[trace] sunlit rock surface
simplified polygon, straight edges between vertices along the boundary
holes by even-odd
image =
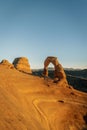
[[[18,70],[26,73],[32,73],[31,68],[30,70],[30,65],[27,58],[25,57],[17,57],[19,58],[15,58],[13,62],[14,67]]]
[[[59,86],[58,84],[53,82],[53,80],[49,79],[45,79],[42,77],[31,75],[26,74],[20,72],[15,69],[10,69],[6,68],[3,64],[0,67],[0,130],[86,130],[87,128],[87,94],[76,90],[71,87],[64,87],[63,85]]]

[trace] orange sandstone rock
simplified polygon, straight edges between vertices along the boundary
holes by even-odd
[[[30,65],[27,58],[25,57],[17,57],[19,58],[15,58],[13,62],[14,67],[18,70],[26,73],[32,73],[31,68],[30,70]]]
[[[9,68],[13,69],[14,67],[14,65],[9,62],[9,61],[5,59],[1,61],[0,65],[3,65]]]
[[[44,70],[43,74],[44,76],[48,76],[48,67],[51,62],[54,66],[54,70],[55,68],[54,73],[54,82],[57,82],[62,85],[63,83],[63,86],[65,82],[65,84],[69,84],[67,82],[66,75],[62,66],[59,62],[57,58],[58,57],[54,57],[50,56],[49,58],[48,56],[44,62]]]

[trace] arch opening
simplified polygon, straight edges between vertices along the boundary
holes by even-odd
[[[47,68],[48,72],[48,77],[49,77],[53,79],[54,78],[54,74],[55,68],[54,64],[50,62]]]

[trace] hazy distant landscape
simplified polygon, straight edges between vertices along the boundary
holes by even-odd
[[[84,92],[87,92],[87,69],[70,69],[66,68],[64,69],[67,76],[68,83],[74,87],[74,88]],[[39,76],[41,76],[43,72],[43,69],[35,69],[37,70],[33,70],[33,74]],[[53,69],[53,68],[49,68],[49,78],[53,78],[53,72],[54,74]]]
[[[65,70],[67,77],[67,79],[70,85],[71,85],[76,89],[80,90],[81,91],[87,92],[87,69],[79,70],[81,69],[77,70],[73,70],[75,69],[71,70]]]
[[[71,75],[76,77],[81,78],[87,79],[87,69],[65,69],[66,74]]]

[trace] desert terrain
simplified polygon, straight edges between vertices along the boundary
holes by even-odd
[[[87,130],[87,93],[79,91],[75,89],[71,86],[58,86],[58,84],[53,82],[53,80],[49,78],[44,79],[44,77],[31,74],[27,74],[19,71],[14,68],[8,68],[10,67],[4,65],[0,65],[0,130]]]
[[[67,80],[70,85],[74,87],[72,88],[74,88],[80,91],[85,92],[87,93],[87,69],[72,69],[64,68],[64,70],[66,74]],[[39,69],[33,69],[32,72],[34,75],[41,76],[41,75],[43,72],[43,68]],[[53,79],[54,77],[53,72],[54,74],[54,68],[49,68],[48,66],[49,76],[49,77]]]

